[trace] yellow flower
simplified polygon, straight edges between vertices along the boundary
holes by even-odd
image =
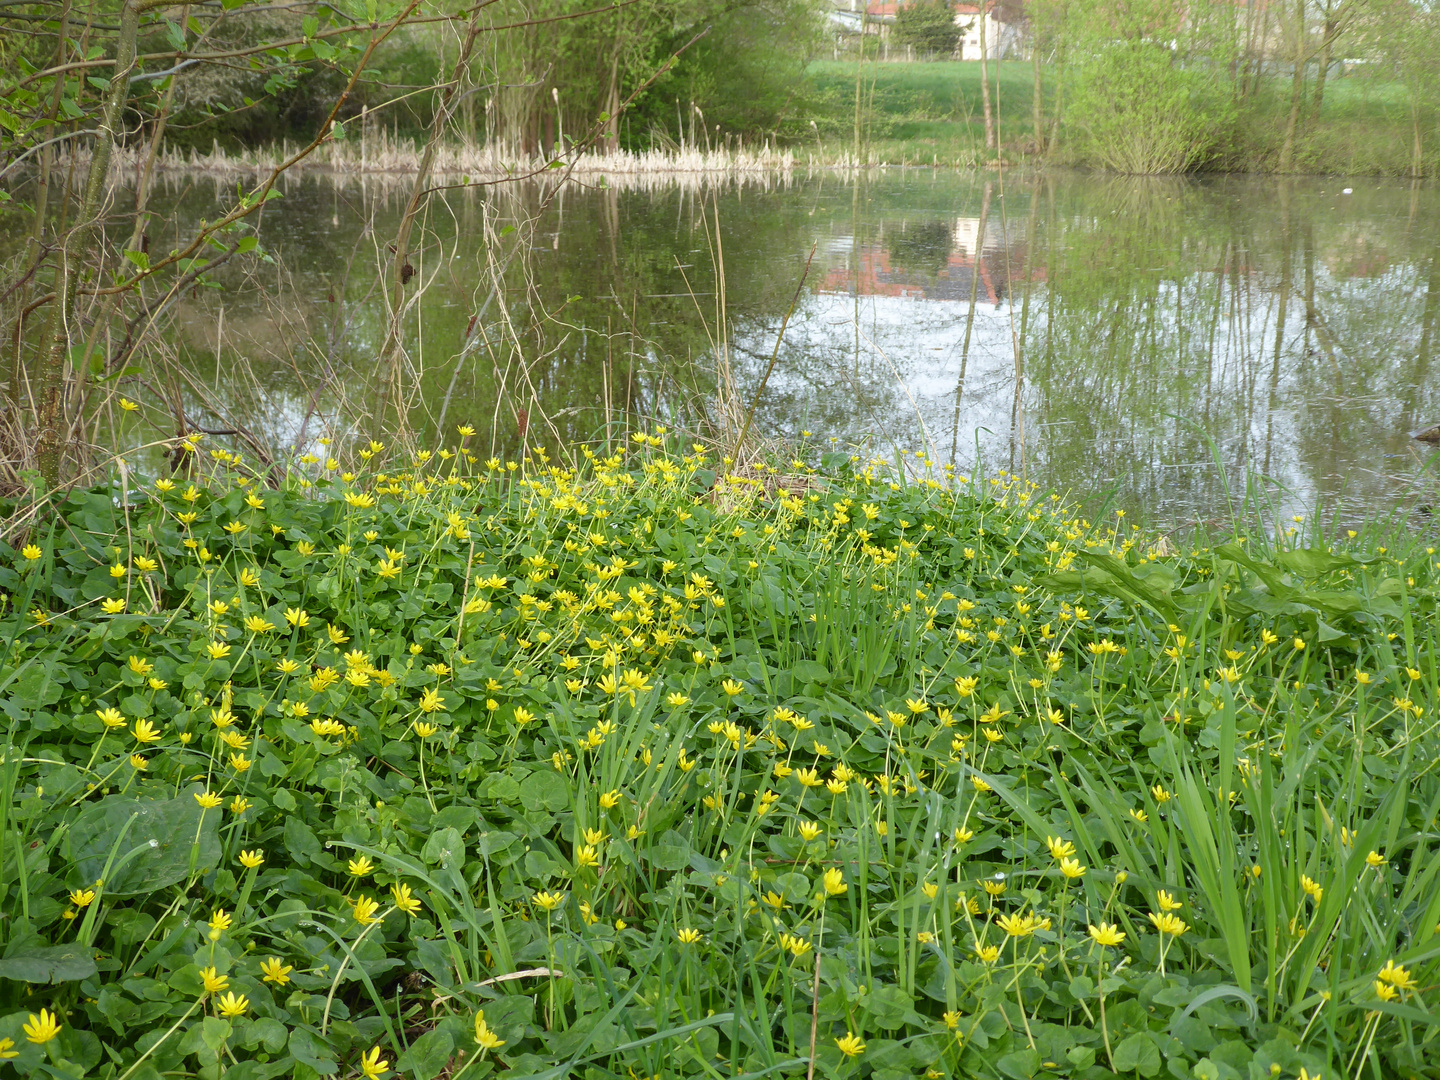
[[[1377,975],[1378,980],[1393,986],[1399,990],[1414,990],[1417,985],[1416,981],[1404,967],[1398,966],[1391,958]]]
[[[201,969],[200,973],[205,993],[218,993],[227,989],[228,985],[227,977],[218,973],[215,967],[211,966]]]
[[[362,896],[355,903],[353,915],[356,921],[363,926],[368,926],[378,921],[376,914],[379,908],[379,902],[369,896]]]
[[[30,1043],[40,1045],[48,1042],[56,1037],[61,1030],[61,1026],[53,1013],[43,1007],[38,1014],[29,1014],[28,1021],[22,1026],[27,1039]]]
[[[424,739],[434,735],[438,729],[435,725],[423,722],[415,722],[414,729],[416,733],[420,738]]]
[[[684,944],[693,944],[699,942],[703,936],[700,931],[693,928],[683,928],[677,932],[677,939]]]
[[[999,958],[1001,951],[1000,947],[996,945],[986,945],[976,941],[973,946],[973,950],[976,956],[982,963],[989,964],[995,963]]]
[[[285,615],[285,620],[291,627],[302,628],[308,625],[309,621],[308,613],[302,609],[292,608],[287,608]]]
[[[1164,890],[1157,891],[1157,903],[1162,912],[1169,912],[1179,910],[1183,905],[1174,899],[1170,893]]]
[[[394,906],[408,915],[415,916],[420,912],[422,906],[420,900],[414,897],[409,886],[402,883],[392,885],[391,890]]]
[[[255,869],[264,863],[264,852],[260,849],[242,850],[239,857],[242,866],[248,869]]]
[[[798,958],[808,952],[811,947],[810,942],[800,937],[782,933],[779,940],[782,948],[793,956]]]
[[[1072,856],[1076,853],[1073,844],[1060,838],[1048,837],[1046,843],[1051,855],[1057,862]]]
[[[743,684],[727,678],[722,684],[722,689],[728,696],[733,697],[738,695],[743,692],[744,688]]]
[[[423,692],[419,706],[422,711],[428,714],[441,710],[444,706],[444,697],[433,687]]]
[[[126,605],[126,600],[119,598],[111,598],[103,601],[101,605],[103,612],[107,614],[118,614],[124,612]]]
[[[806,821],[802,821],[797,826],[797,830],[802,838],[807,842],[813,841],[820,836],[823,830],[821,826],[816,823]]]
[[[374,870],[374,865],[368,856],[363,855],[358,858],[347,861],[347,871],[352,877],[362,878],[369,875]]]
[[[808,788],[821,786],[822,782],[816,770],[812,768],[800,768],[795,773],[796,778],[802,786]]]
[[[217,1010],[222,1017],[233,1018],[243,1015],[249,1008],[249,999],[242,995],[238,996],[231,992],[226,992],[217,1003]]]
[[[1116,926],[1102,921],[1098,926],[1093,924],[1088,927],[1089,936],[1097,944],[1107,947],[1119,946],[1127,935]]]
[[[252,759],[248,759],[242,754],[231,754],[228,759],[229,763],[234,770],[242,773],[248,771],[253,763]]]
[[[148,768],[148,762],[141,754],[131,754],[129,761],[131,767],[137,770],[143,770]]]
[[[206,647],[208,655],[213,659],[222,659],[228,656],[231,651],[231,647],[227,644],[220,642],[211,642]]]
[[[848,885],[844,882],[842,871],[838,868],[832,868],[825,871],[822,878],[822,883],[824,891],[827,896],[835,896],[843,894],[848,890]]]
[[[96,715],[107,728],[112,728],[125,726],[126,721],[121,713],[116,709],[112,707],[108,707],[96,711]]]
[[[1149,919],[1160,934],[1177,937],[1185,933],[1190,928],[1184,921],[1168,912],[1162,914],[1148,913]]]
[[[1366,864],[1372,868],[1378,868],[1386,863],[1386,858],[1377,851],[1371,850],[1365,858]]]
[[[0,1038],[0,1061],[12,1059],[19,1056],[19,1052],[14,1049],[15,1044],[12,1038],[6,1037]]]
[[[552,893],[545,890],[534,894],[532,899],[535,904],[548,912],[556,909],[565,901],[565,895],[561,893]]]
[[[245,618],[244,623],[245,629],[252,634],[256,634],[269,632],[275,629],[274,624],[263,618],[255,615],[250,615]]]
[[[233,922],[233,917],[227,912],[222,909],[216,909],[212,914],[209,924],[212,930],[224,931],[230,928]]]
[[[1323,888],[1311,878],[1306,875],[1302,875],[1301,882],[1302,890],[1308,895],[1318,904],[1323,897]]]
[[[621,792],[617,789],[602,794],[599,799],[600,806],[604,809],[609,810],[618,806],[621,798]]]
[[[362,1055],[360,1066],[362,1073],[370,1080],[378,1080],[389,1068],[390,1062],[381,1058],[381,1048],[376,1046]]]
[[[93,903],[97,895],[95,890],[91,889],[73,890],[69,893],[69,899],[71,904],[78,908],[83,908]]]
[[[600,863],[598,852],[594,845],[583,845],[576,852],[576,862],[578,866],[593,868],[598,867]]]
[[[848,1058],[853,1058],[863,1054],[866,1047],[860,1037],[848,1030],[844,1038],[838,1038],[834,1040],[840,1051]]]
[[[1395,988],[1383,982],[1376,980],[1372,986],[1377,996],[1383,1001],[1389,1002],[1394,1000],[1399,995]]]
[[[482,1050],[492,1050],[504,1045],[504,1040],[499,1039],[497,1035],[489,1028],[484,1019],[483,1010],[479,1010],[476,1015],[474,1028],[475,1032],[475,1040]]]
[[[21,553],[24,558],[28,561],[35,561],[41,558],[43,554],[42,549],[34,544],[28,544],[23,547]]]
[[[913,714],[918,715],[925,713],[929,709],[929,705],[923,698],[915,699],[906,698],[905,701],[906,706]]]
[[[260,964],[263,975],[263,981],[279,986],[284,986],[290,981],[289,973],[293,970],[293,966],[284,964],[278,957],[270,957]]]
[[[211,792],[207,791],[202,793],[195,793],[194,797],[198,804],[204,809],[210,809],[219,806],[222,801],[221,797]]]
[[[1041,927],[1042,921],[1034,915],[1028,913],[1022,916],[1016,915],[1001,915],[997,922],[1009,937],[1028,937]]]
[[[1072,858],[1067,858],[1060,861],[1060,869],[1063,875],[1068,879],[1075,879],[1081,877],[1085,874],[1087,867],[1079,863],[1078,859]]]

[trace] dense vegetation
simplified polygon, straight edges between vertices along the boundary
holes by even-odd
[[[660,431],[572,462],[479,460],[460,443],[383,467],[384,447],[365,445],[352,463],[303,457],[272,487],[229,452],[187,440],[181,476],[73,492],[14,549],[0,549],[6,746],[0,772],[0,1054],[20,1076],[411,1076],[795,1076],[851,1076],[1299,1077],[1429,1075],[1440,1063],[1432,1001],[1440,960],[1434,550],[1353,536],[1328,543],[1302,526],[1181,551],[1118,520],[1097,525],[1011,476],[971,480],[913,459],[903,472],[823,445],[739,477]]]

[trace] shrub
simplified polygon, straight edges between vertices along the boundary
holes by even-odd
[[[1202,68],[1189,69],[1181,66],[1170,48],[1147,40],[1108,43],[1078,63],[1072,101],[1067,112],[1070,123],[1080,134],[1080,154],[1088,160],[1112,171],[1133,174],[1176,174],[1194,170],[1215,157],[1226,144],[1235,118],[1228,97],[1219,92],[1210,73]]]

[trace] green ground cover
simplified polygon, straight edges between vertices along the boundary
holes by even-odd
[[[17,550],[0,548],[5,746],[0,772],[0,1076],[197,1077],[789,1077],[824,1076],[1269,1078],[1434,1075],[1440,1060],[1434,997],[1440,955],[1434,550],[1352,536],[1329,543],[1296,531],[1180,550],[1118,522],[1098,525],[1014,478],[904,480],[884,463],[807,445],[778,469],[727,479],[705,455],[637,432],[626,451],[558,467],[542,454],[509,465],[447,450],[392,467],[307,461],[268,489],[223,450],[181,479],[71,493]]]

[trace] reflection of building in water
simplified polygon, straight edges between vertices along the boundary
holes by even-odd
[[[931,301],[969,301],[973,290],[978,301],[998,305],[1008,296],[1010,281],[1045,281],[1045,267],[1027,267],[1027,252],[1023,241],[1012,240],[1007,249],[997,236],[999,221],[987,221],[985,248],[977,260],[975,248],[980,234],[980,218],[960,217],[951,222],[914,225],[883,231],[875,241],[856,245],[850,238],[830,244],[830,252],[840,260],[829,267],[816,290],[821,293],[870,296],[882,296]]]

